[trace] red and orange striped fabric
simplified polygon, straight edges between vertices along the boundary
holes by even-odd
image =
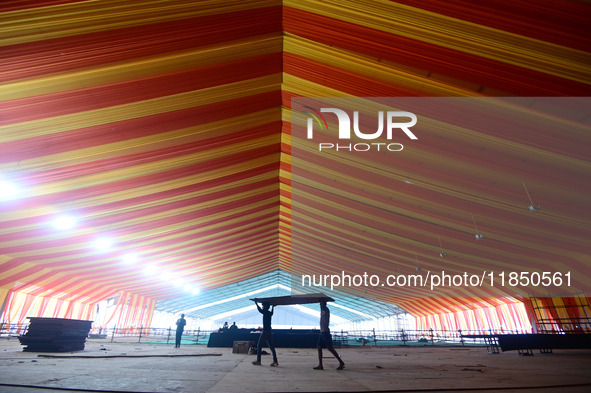
[[[290,122],[298,109],[290,107],[292,97],[393,97],[590,96],[590,6],[576,1],[489,1],[475,5],[468,1],[310,0],[197,1],[177,0],[22,1],[8,0],[0,3],[0,178],[20,184],[21,197],[0,201],[0,306],[4,304],[3,320],[17,321],[29,316],[54,315],[91,319],[95,302],[119,295],[123,312],[116,321],[131,326],[148,326],[156,301],[182,295],[184,286],[210,290],[280,269],[299,275],[308,272],[412,271],[418,263],[426,270],[440,267],[440,239],[457,271],[478,270],[483,262],[498,261],[519,271],[539,268],[584,272],[589,267],[590,201],[589,135],[582,124],[567,137],[557,134],[533,135],[522,130],[470,134],[470,146],[462,144],[465,134],[432,133],[400,162],[395,174],[384,162],[361,161],[324,163],[292,141]],[[411,290],[349,288],[350,293],[396,304],[418,317],[452,313],[486,307],[510,307],[517,299],[502,289],[467,288],[433,298]],[[78,217],[75,229],[53,229],[52,220],[65,213]],[[486,242],[473,242],[471,212],[487,235]],[[89,247],[101,235],[114,241],[111,250],[99,252]],[[292,220],[308,231],[292,249]],[[522,183],[543,208],[531,215]],[[298,168],[298,184],[292,184],[292,157],[306,164]],[[417,187],[400,187],[399,180],[412,175]],[[123,262],[129,253],[136,255],[135,263]],[[305,214],[292,216],[292,207]]]

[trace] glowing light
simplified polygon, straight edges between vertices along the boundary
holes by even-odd
[[[200,293],[200,289],[195,286],[188,283],[183,285],[183,289],[184,291],[193,295],[196,295]]]
[[[52,221],[52,225],[55,229],[62,230],[67,230],[71,229],[75,227],[77,223],[77,218],[73,216],[69,215],[62,215],[57,217]]]
[[[12,200],[18,198],[21,193],[20,187],[15,183],[11,181],[0,179],[0,199],[5,201]]]
[[[113,241],[109,238],[103,237],[99,237],[101,238],[96,239],[93,244],[94,248],[98,250],[99,251],[106,251],[110,249],[113,245]]]
[[[139,259],[137,255],[133,253],[126,253],[122,258],[122,262],[126,264],[136,264]]]
[[[156,266],[154,265],[149,265],[144,268],[144,273],[151,276],[156,274],[158,270]]]

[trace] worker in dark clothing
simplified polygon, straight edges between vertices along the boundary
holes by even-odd
[[[184,317],[186,315],[182,314],[181,313],[181,317],[176,321],[176,333],[175,348],[180,348],[182,333],[183,335],[184,328],[186,324],[186,321]]]
[[[269,302],[262,302],[263,307],[261,308],[256,300],[255,303],[258,310],[263,316],[263,329],[259,338],[257,345],[257,360],[252,362],[253,365],[261,365],[261,357],[262,347],[266,341],[267,342],[272,353],[273,357],[273,362],[269,365],[274,367],[278,366],[278,362],[275,348],[273,342],[271,323],[272,316],[274,311],[274,306],[269,310],[270,305]]]
[[[345,364],[340,357],[334,348],[332,342],[332,338],[329,327],[330,321],[330,312],[324,299],[320,303],[321,316],[320,319],[320,332],[317,345],[318,355],[318,365],[313,369],[318,370],[323,370],[323,363],[322,348],[325,347],[330,351],[339,362],[338,370],[344,370]]]

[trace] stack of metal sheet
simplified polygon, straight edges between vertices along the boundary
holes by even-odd
[[[19,337],[20,345],[27,345],[22,351],[43,352],[63,352],[84,350],[85,342],[91,328],[92,321],[56,318],[29,317],[30,323],[27,331],[25,335]]]

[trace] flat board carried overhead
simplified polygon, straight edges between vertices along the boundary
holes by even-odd
[[[332,302],[334,301],[334,299],[322,293],[316,293],[312,294],[308,294],[294,295],[260,298],[250,299],[258,303],[267,302],[272,306],[285,305],[305,304],[314,303],[320,303],[321,301]]]

